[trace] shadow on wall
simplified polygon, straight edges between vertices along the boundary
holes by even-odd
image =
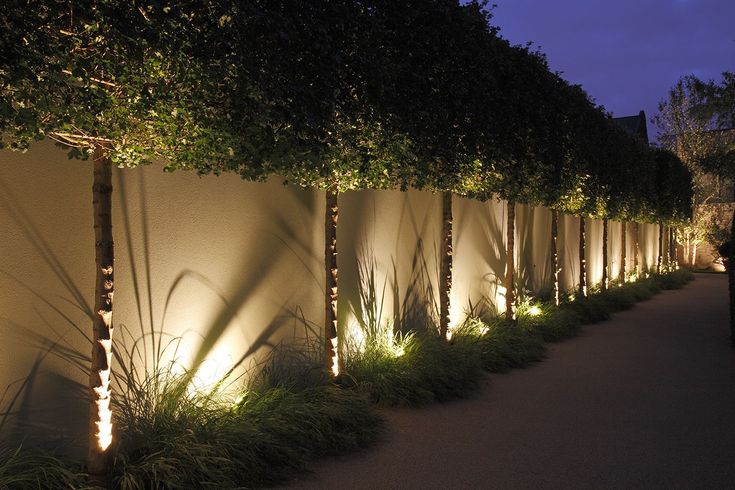
[[[233,198],[210,193],[223,182],[178,175],[153,175],[152,169],[116,171],[115,233],[116,243],[115,325],[113,394],[123,392],[131,381],[141,383],[154,370],[186,368],[199,355],[209,356],[196,375],[201,387],[232,371],[233,380],[256,363],[263,349],[301,333],[305,324],[321,324],[321,308],[301,309],[298,304],[321,304],[323,284],[315,275],[322,259],[315,254],[321,222],[316,192],[270,184],[251,184],[228,178],[228,187],[242,186]],[[91,297],[94,250],[91,225],[92,207],[78,225],[89,229],[78,236],[68,234],[77,215],[61,216],[52,224],[62,230],[50,230],[47,220],[37,221],[39,203],[21,202],[22,187],[13,179],[17,192],[0,176],[0,210],[14,255],[0,261],[0,290],[3,308],[0,324],[5,337],[2,384],[8,386],[2,399],[0,427],[4,441],[64,448],[71,456],[84,454],[88,419],[87,396],[91,325]],[[243,196],[250,197],[223,219],[207,220],[206,215],[228,207]],[[69,239],[72,247],[62,246],[57,254],[58,235]],[[190,180],[209,187],[204,192],[189,187]],[[41,203],[43,214],[57,203],[49,201]],[[267,195],[271,195],[282,204],[274,210]],[[69,248],[83,251],[72,257],[65,253]],[[192,209],[206,218],[192,220]],[[222,202],[210,207],[211,195]],[[91,191],[82,194],[91,204]],[[303,335],[321,335],[314,330]]]
[[[454,312],[453,316],[454,324],[461,323],[461,317],[471,314],[492,316],[504,310],[504,274],[507,257],[505,243],[506,208],[504,201],[492,200],[480,202],[455,197],[454,230],[455,238],[454,273],[456,289],[452,296]]]
[[[437,243],[433,243],[433,254],[425,249],[425,237],[438,237],[435,232],[439,218],[436,203],[431,195],[412,192],[366,190],[346,193],[340,196],[340,226],[338,230],[340,283],[339,326],[350,338],[385,331],[406,333],[411,330],[420,332],[435,329],[438,318],[438,306],[436,288],[438,281],[439,259]]]
[[[517,254],[518,258],[516,288],[522,291],[527,291],[533,296],[548,299],[551,294],[553,276],[551,268],[550,246],[551,226],[551,217],[550,212],[528,205],[517,205],[516,219],[517,225]]]

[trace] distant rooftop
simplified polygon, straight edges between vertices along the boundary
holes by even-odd
[[[641,138],[645,143],[649,144],[649,139],[647,129],[647,124],[645,112],[641,110],[638,115],[612,118],[614,121],[627,132],[632,135]]]

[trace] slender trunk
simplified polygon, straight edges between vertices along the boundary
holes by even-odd
[[[325,366],[335,376],[339,375],[341,368],[341,361],[339,357],[337,321],[338,280],[337,245],[338,193],[327,189],[326,194],[325,225],[325,275],[326,279],[325,286]]]
[[[506,320],[510,321],[514,320],[514,285],[515,263],[514,251],[515,249],[515,202],[511,200],[507,200],[507,221],[506,254],[506,273],[505,277],[506,299]]]
[[[553,296],[555,305],[558,306],[560,302],[559,297],[560,292],[559,277],[560,270],[558,256],[558,210],[552,210],[551,223],[551,263],[553,274]]]
[[[609,285],[608,264],[608,233],[609,223],[606,217],[603,221],[603,233],[602,256],[602,280],[601,287],[603,291],[607,290]]]
[[[692,259],[691,263],[693,269],[696,269],[697,262],[697,244],[695,241],[692,246]]]
[[[442,227],[441,272],[441,282],[439,290],[440,310],[440,335],[442,339],[448,338],[449,326],[451,313],[451,302],[450,297],[451,293],[452,281],[453,240],[452,227],[453,218],[452,215],[452,192],[444,192],[442,195]]]
[[[88,471],[97,478],[104,478],[109,468],[112,441],[111,398],[110,382],[112,353],[114,272],[114,248],[112,232],[111,204],[112,184],[112,164],[104,151],[98,148],[94,153],[93,174],[93,197],[95,245],[95,292],[90,379],[90,424],[89,443],[87,459]]]
[[[659,222],[658,250],[657,266],[656,270],[658,274],[662,274],[663,256],[663,224]]]
[[[586,243],[585,220],[584,216],[580,216],[579,241],[579,264],[580,268],[579,279],[579,295],[584,298],[587,297],[586,259],[585,256],[586,247]]]
[[[677,233],[676,228],[673,232],[673,236],[672,240],[673,246],[673,264],[674,268],[678,268],[679,266],[678,244],[677,237]]]
[[[669,227],[669,269],[675,269],[676,265],[676,251],[675,236],[675,232],[673,227]]]
[[[640,259],[639,234],[640,228],[638,222],[634,222],[634,269],[636,277],[640,277],[641,273],[640,268]]]
[[[690,267],[692,266],[691,255],[691,242],[689,234],[687,234],[684,253],[685,255],[684,259]]]
[[[627,225],[624,220],[621,224],[621,267],[620,272],[619,279],[621,283],[625,283],[626,278],[626,274],[627,244]]]
[[[730,309],[730,319],[731,341],[732,346],[735,348],[735,266],[735,247],[731,246],[728,261],[728,281],[729,287]],[[735,208],[733,211],[733,219],[731,225],[731,237],[735,237]]]

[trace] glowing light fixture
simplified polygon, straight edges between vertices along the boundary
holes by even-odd
[[[534,305],[529,308],[528,313],[531,316],[537,316],[541,314],[542,312],[541,308],[539,306],[535,305]]]

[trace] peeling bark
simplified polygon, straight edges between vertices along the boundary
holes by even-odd
[[[452,192],[444,192],[442,195],[442,227],[441,260],[441,281],[439,294],[440,298],[440,335],[442,339],[446,339],[448,334],[451,317],[451,299],[450,301],[452,282],[453,238],[452,221],[453,223],[452,208]]]
[[[506,299],[506,320],[512,321],[515,317],[514,312],[514,285],[515,263],[514,251],[515,247],[515,202],[510,200],[507,203],[507,225],[506,258],[506,273],[505,277]]]
[[[609,223],[606,217],[603,221],[602,265],[602,280],[601,287],[603,291],[607,290],[609,285],[608,262],[608,233]]]
[[[641,274],[640,265],[640,261],[639,232],[640,228],[638,222],[634,222],[634,270],[638,278]]]
[[[621,224],[621,266],[619,279],[621,283],[625,282],[626,278],[627,256],[626,257],[627,251],[627,224],[623,221]]]
[[[657,268],[656,270],[658,274],[662,273],[663,263],[663,224],[659,223],[658,246]]]
[[[338,281],[337,244],[338,201],[338,194],[330,190],[326,190],[325,222],[325,344],[325,367],[336,377],[341,371],[341,361],[339,357],[337,319]]]
[[[580,216],[579,241],[579,265],[580,269],[579,274],[579,289],[578,289],[580,297],[587,297],[586,259],[585,256],[586,247],[586,243],[585,220],[584,216]]]
[[[560,272],[558,254],[558,210],[552,210],[551,223],[551,265],[553,273],[553,296],[555,305],[558,306],[560,302],[559,294],[560,296],[559,274]]]
[[[95,477],[104,477],[108,471],[111,461],[112,432],[110,379],[112,354],[114,273],[114,248],[112,230],[111,203],[112,187],[112,163],[102,149],[96,149],[93,164],[93,197],[95,245],[95,291],[91,361],[89,384],[90,388],[90,419],[87,464],[89,473]]]

